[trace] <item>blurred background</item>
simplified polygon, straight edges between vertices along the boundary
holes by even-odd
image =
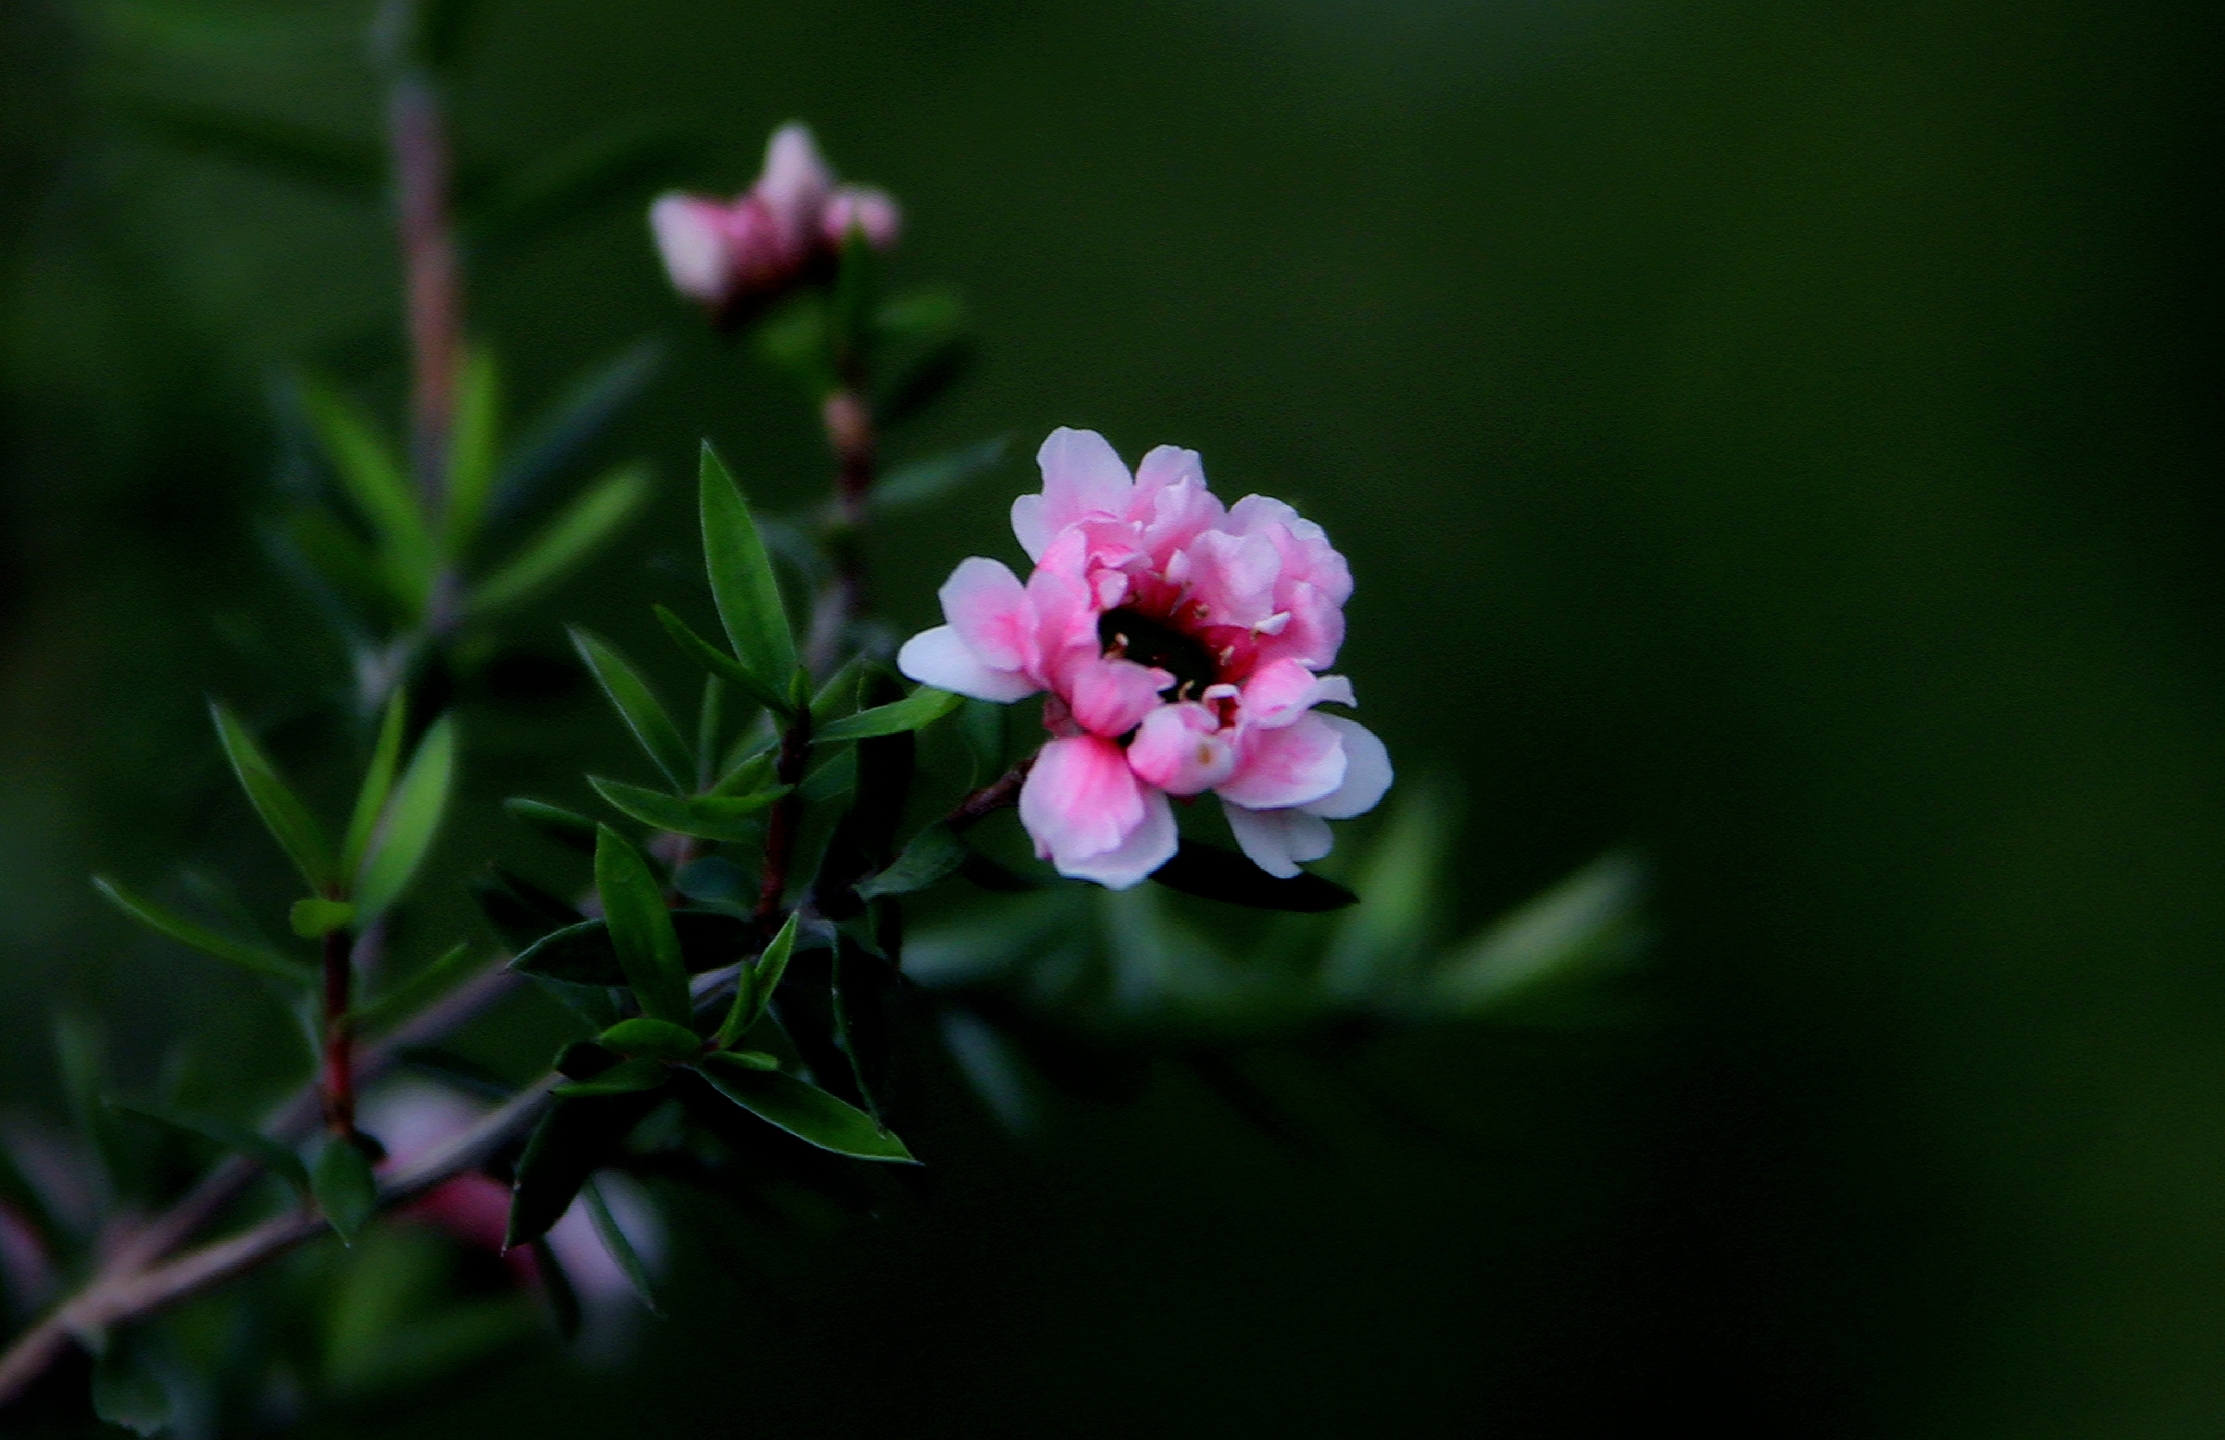
[[[980,370],[907,448],[1088,425],[1134,456],[1161,441],[1199,448],[1219,491],[1282,494],[1325,524],[1359,577],[1344,665],[1403,771],[1462,797],[1447,929],[1465,931],[1617,844],[1644,850],[1658,885],[1637,1021],[1439,1032],[1370,1047],[1365,1068],[1433,1123],[1401,1131],[1295,1063],[1268,1072],[1305,1134],[1279,1141],[1174,1072],[1127,1105],[1071,1106],[1022,1144],[957,1105],[938,1128],[937,1188],[915,1211],[813,1239],[736,1235],[682,1256],[673,1319],[615,1371],[531,1351],[409,1399],[320,1419],[313,1433],[1216,1434],[1608,1434],[1673,1418],[1739,1434],[1991,1436],[2214,1435],[2225,1415],[2225,658],[2221,645],[2216,9],[2192,3],[1671,4],[1632,0],[1144,0],[1131,4],[487,0],[453,102],[466,160],[525,162],[619,126],[672,139],[658,180],[738,190],[776,122],[808,118],[837,167],[900,196],[911,226],[896,271],[962,287],[984,336]],[[275,694],[314,628],[253,535],[280,471],[265,393],[274,372],[308,363],[393,391],[395,264],[383,209],[247,167],[182,140],[176,116],[216,105],[368,144],[380,125],[360,5],[329,0],[10,0],[0,36],[0,1098],[52,1109],[51,1013],[106,1014],[129,1072],[185,1027],[246,1046],[237,985],[98,907],[87,873],[152,874],[184,857],[277,873],[240,809],[218,806],[203,696]],[[650,517],[526,627],[552,659],[577,618],[658,654],[646,602],[690,592],[692,449],[710,433],[764,505],[802,507],[826,482],[812,418],[750,354],[717,342],[667,291],[644,235],[646,184],[584,222],[486,247],[470,274],[472,314],[527,404],[646,336],[666,362],[610,451],[652,457],[664,480]],[[1018,460],[876,549],[884,608],[915,624],[958,555],[1012,553],[1002,512],[1031,469]],[[546,722],[517,720],[470,781],[481,800],[626,742],[575,683],[551,676]]]

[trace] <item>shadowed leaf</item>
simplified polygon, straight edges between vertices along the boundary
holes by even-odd
[[[771,1124],[819,1148],[861,1159],[901,1163],[917,1163],[903,1143],[866,1113],[816,1087],[785,1073],[765,1071],[715,1053],[700,1068],[701,1075],[723,1096]]]
[[[1359,897],[1345,887],[1308,872],[1286,879],[1273,877],[1240,853],[1184,838],[1175,856],[1149,878],[1171,889],[1250,908],[1307,913],[1329,911],[1355,904]]]

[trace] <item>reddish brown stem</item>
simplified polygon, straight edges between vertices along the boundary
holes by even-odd
[[[355,1094],[352,1026],[350,1020],[352,977],[352,944],[346,930],[327,931],[322,942],[324,1032],[322,1094],[325,1125],[333,1134],[344,1137],[353,1135],[355,1127]]]
[[[436,91],[424,75],[408,70],[395,80],[390,99],[389,131],[396,190],[397,222],[403,257],[408,334],[412,368],[412,462],[414,475],[428,512],[437,514],[444,501],[460,346],[460,296],[459,267],[449,211],[449,151]]]
[[[1037,756],[1031,754],[994,781],[968,794],[950,814],[946,822],[953,831],[962,832],[995,811],[1015,804]]]
[[[760,894],[755,914],[762,935],[771,936],[787,887],[803,810],[800,787],[809,752],[812,718],[807,703],[799,708],[783,735],[775,772],[777,782],[792,787],[773,807],[768,818]]]

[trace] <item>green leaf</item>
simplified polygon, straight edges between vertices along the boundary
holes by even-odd
[[[592,1172],[615,1157],[620,1141],[659,1101],[653,1093],[633,1093],[610,1096],[567,1098],[551,1106],[537,1124],[517,1164],[505,1244],[510,1248],[538,1238],[562,1217]],[[646,1065],[662,1073],[665,1068],[653,1061],[620,1063]]]
[[[707,790],[717,777],[715,772],[725,720],[724,701],[726,685],[719,675],[713,673],[705,677],[698,708],[698,721],[695,748],[697,759],[696,790]]]
[[[847,370],[862,370],[868,362],[877,336],[872,322],[878,301],[878,259],[860,226],[855,226],[840,239],[840,258],[832,299],[832,316],[835,334],[841,351],[838,361]]]
[[[714,796],[682,797],[589,775],[589,784],[614,808],[651,828],[718,841],[744,841],[756,838],[755,818],[784,794],[789,787],[778,787],[746,796]]]
[[[1342,885],[1305,871],[1286,879],[1271,876],[1242,854],[1184,837],[1175,856],[1149,878],[1177,891],[1250,908],[1315,914],[1355,904],[1359,898]]]
[[[576,627],[569,632],[576,649],[637,741],[673,786],[678,791],[691,790],[695,764],[687,743],[667,711],[635,670],[604,641]]]
[[[717,610],[741,668],[761,682],[750,691],[776,697],[784,695],[797,666],[795,645],[776,578],[747,504],[723,463],[706,441],[701,451],[699,504],[708,578]]]
[[[93,884],[97,892],[129,916],[180,943],[253,972],[301,986],[315,982],[316,972],[307,964],[259,946],[227,937],[186,919],[142,897],[106,877],[94,877]]]
[[[664,342],[654,335],[641,339],[582,377],[536,417],[513,449],[490,510],[504,514],[518,507],[530,494],[597,438],[620,412],[644,391],[662,365]]]
[[[738,974],[736,994],[725,1018],[714,1037],[714,1043],[719,1050],[729,1050],[744,1037],[760,1017],[772,998],[792,953],[799,922],[798,912],[791,912],[782,927],[753,966],[743,966]]]
[[[574,906],[520,876],[493,865],[487,874],[467,882],[467,889],[504,945],[519,952],[549,936],[552,932],[581,923],[582,917]]]
[[[366,917],[378,914],[397,899],[412,880],[430,848],[440,826],[453,786],[456,746],[452,716],[443,716],[427,731],[393,793],[377,835],[364,862],[356,890],[358,910]]]
[[[357,908],[350,903],[316,898],[305,898],[294,902],[289,912],[289,924],[295,934],[303,939],[318,939],[331,932],[345,929],[353,922]]]
[[[1008,447],[1008,437],[1001,436],[969,446],[950,451],[894,469],[874,487],[869,497],[871,507],[877,514],[917,507],[942,499],[970,480],[997,468]]]
[[[763,1072],[779,1070],[780,1066],[778,1058],[766,1052],[751,1050],[725,1050],[708,1053],[702,1057],[702,1063],[714,1065],[729,1066],[745,1070]]]
[[[755,339],[760,354],[768,363],[792,377],[815,403],[836,388],[839,382],[830,346],[830,309],[822,292],[805,289],[758,324]]]
[[[464,210],[463,227],[476,248],[500,250],[520,241],[538,239],[565,222],[577,220],[613,203],[645,204],[657,180],[673,176],[693,151],[688,135],[666,123],[633,122],[571,144],[526,165]]]
[[[780,713],[790,708],[786,693],[766,685],[731,657],[701,638],[679,617],[662,605],[654,605],[653,609],[668,635],[678,648],[702,665],[714,676],[732,685],[760,703]]]
[[[388,701],[378,736],[342,844],[338,868],[342,875],[358,874],[387,804],[400,757],[406,714],[406,693],[398,686]]]
[[[357,407],[320,381],[303,379],[299,385],[304,411],[317,434],[346,494],[379,538],[382,558],[396,596],[413,609],[422,607],[430,590],[435,563],[431,537],[417,498],[399,461]]]
[[[625,971],[610,936],[605,919],[580,920],[546,934],[525,948],[509,963],[512,969],[547,979],[586,986],[621,986],[627,983]],[[754,930],[750,921],[737,914],[718,910],[681,909],[668,912],[681,946],[682,963],[690,973],[701,973],[735,963]]]
[[[655,1316],[663,1313],[657,1304],[646,1265],[612,1213],[598,1185],[590,1178],[583,1190],[589,1216],[606,1252],[624,1275],[645,1308]]]
[[[735,796],[755,793],[772,785],[778,760],[776,743],[738,761],[728,773],[717,780],[707,793],[713,796]]]
[[[855,786],[858,772],[855,749],[843,749],[807,774],[798,790],[806,802],[816,805],[835,799]]]
[[[922,344],[941,343],[963,332],[970,321],[965,299],[952,289],[934,287],[913,290],[893,298],[882,306],[875,318],[876,327],[883,339]]]
[[[918,730],[951,713],[964,703],[965,697],[923,685],[904,700],[872,708],[832,722],[814,734],[813,743],[833,744]]]
[[[461,556],[476,535],[497,477],[500,447],[501,379],[494,355],[483,347],[473,346],[466,352],[457,384],[457,402],[450,435],[444,520],[447,553]]]
[[[445,953],[380,994],[368,1003],[351,1012],[351,1024],[360,1033],[375,1033],[396,1021],[412,1014],[449,989],[479,963],[469,942],[460,942]]]
[[[595,866],[596,883],[612,941],[629,985],[647,1015],[685,1026],[693,1010],[679,942],[661,890],[640,853],[614,829],[599,827]]]
[[[326,1138],[310,1174],[312,1192],[329,1223],[345,1244],[351,1245],[376,1212],[378,1200],[376,1181],[368,1157],[351,1138],[335,1135]]]
[[[703,1050],[702,1039],[685,1026],[646,1017],[638,1017],[619,1022],[603,1031],[597,1038],[598,1044],[625,1057],[675,1061],[691,1060]]]
[[[651,1058],[635,1058],[622,1061],[588,1080],[558,1085],[551,1093],[560,1099],[576,1099],[646,1092],[662,1086],[669,1078],[670,1069],[662,1060]]]
[[[1537,990],[1556,979],[1629,953],[1640,940],[1639,906],[1645,889],[1645,868],[1631,856],[1610,853],[1508,915],[1450,954],[1427,980],[1426,994],[1431,1005],[1463,1014],[1478,1014]]]
[[[856,1158],[886,1162],[917,1163],[902,1142],[868,1115],[827,1092],[785,1073],[760,1071],[732,1063],[700,1066],[698,1072],[719,1093],[769,1123],[817,1147]]]
[[[260,1166],[305,1195],[310,1192],[310,1178],[306,1167],[290,1148],[261,1132],[232,1122],[154,1102],[136,1102],[110,1096],[106,1102],[110,1109],[151,1120],[209,1141]]]
[[[569,809],[525,797],[512,797],[503,801],[503,807],[508,814],[554,842],[582,853],[592,854],[596,836],[595,822]]]
[[[99,1420],[129,1430],[142,1437],[155,1436],[170,1427],[176,1415],[167,1388],[132,1347],[112,1342],[94,1363],[92,1386],[93,1409]]]
[[[480,617],[520,604],[560,580],[609,540],[641,507],[650,491],[650,474],[645,466],[630,464],[614,470],[569,502],[539,534],[472,589],[466,607]]]
[[[376,200],[386,179],[386,163],[378,147],[355,139],[290,125],[255,115],[204,106],[131,100],[123,102],[129,116],[177,144],[213,157],[257,169],[291,180],[327,187],[361,200]]]
[[[925,889],[958,870],[968,857],[969,849],[947,823],[938,821],[922,830],[893,862],[877,874],[868,877],[855,887],[860,898],[869,900],[880,896],[908,894]]]
[[[313,891],[325,891],[336,883],[332,853],[323,832],[244,727],[225,706],[212,702],[211,711],[220,739],[237,778],[263,822]]]

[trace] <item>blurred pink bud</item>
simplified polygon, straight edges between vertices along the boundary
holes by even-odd
[[[759,311],[793,287],[830,275],[853,228],[878,250],[893,247],[900,230],[900,212],[892,198],[877,189],[837,184],[806,126],[794,122],[776,129],[768,143],[763,169],[749,191],[730,200],[680,193],[665,194],[652,203],[649,219],[656,245],[675,290],[706,307],[723,323],[733,323]]]

